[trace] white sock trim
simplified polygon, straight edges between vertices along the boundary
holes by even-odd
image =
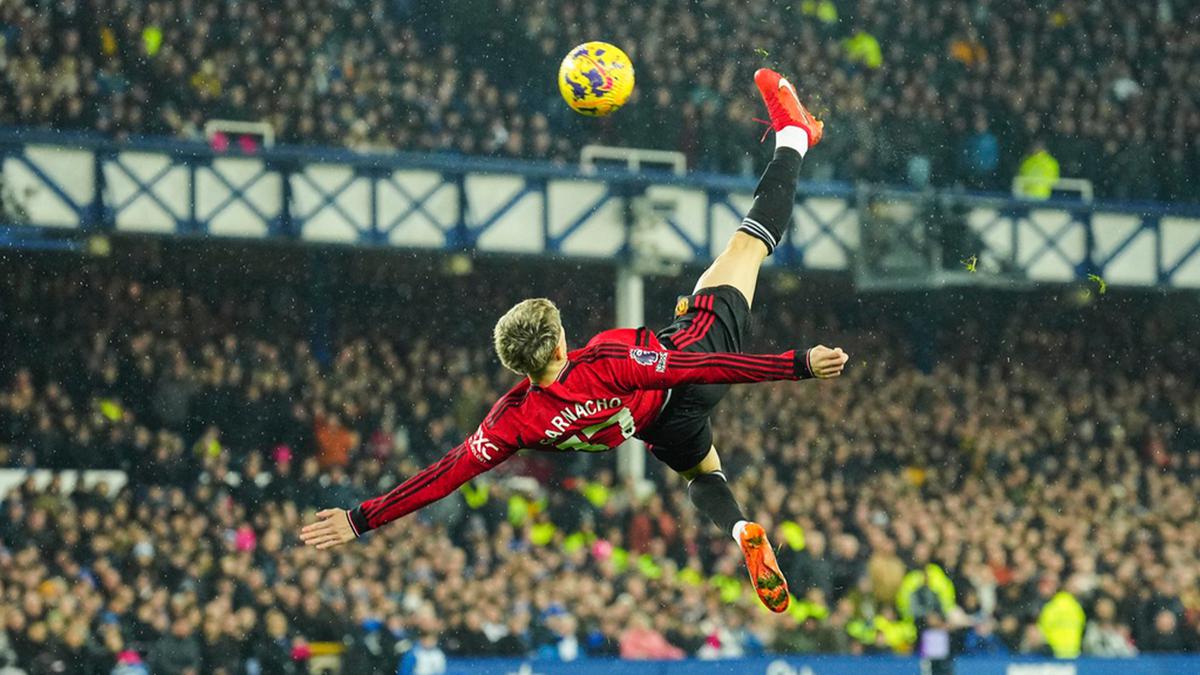
[[[809,147],[809,139],[808,132],[797,126],[788,126],[776,132],[776,148],[787,147],[797,151],[803,157],[806,153]]]
[[[752,231],[767,243],[769,248],[773,250],[778,244],[775,238],[766,227],[757,221],[747,217],[743,219],[740,229],[744,229]]]
[[[746,526],[749,524],[749,521],[743,520],[739,520],[734,526],[732,532],[733,537],[736,542],[741,543],[741,535]]]

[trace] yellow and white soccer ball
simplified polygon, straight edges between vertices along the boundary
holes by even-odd
[[[592,41],[580,45],[570,50],[560,65],[558,80],[560,92],[569,106],[580,114],[597,117],[609,115],[619,109],[628,99],[634,87],[634,68],[628,56],[619,48],[606,42]]]

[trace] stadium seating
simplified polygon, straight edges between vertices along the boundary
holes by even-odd
[[[1043,141],[1065,177],[1091,180],[1102,198],[1195,201],[1200,173],[1200,80],[1193,66],[1199,56],[1200,8],[1184,0],[1037,3],[1003,0],[963,3],[940,0],[703,1],[635,0],[518,2],[514,0],[363,2],[292,0],[270,3],[160,1],[116,3],[99,15],[93,3],[15,0],[0,6],[0,124],[94,131],[113,136],[168,135],[196,138],[211,118],[268,121],[283,141],[385,151],[392,149],[575,161],[580,145],[593,142],[680,150],[696,169],[738,173],[753,170],[752,144],[762,129],[748,74],[764,63],[792,74],[830,128],[823,152],[814,154],[805,170],[808,178],[947,185],[1006,191],[1025,158]],[[557,97],[553,72],[569,47],[600,35],[625,47],[636,63],[638,86],[631,105],[602,123],[574,116]]]
[[[819,341],[847,346],[854,366],[844,381],[739,388],[722,406],[716,436],[739,499],[772,529],[796,597],[790,614],[768,615],[748,591],[736,546],[696,515],[678,478],[655,467],[649,496],[613,480],[611,456],[535,456],[515,458],[484,483],[331,554],[298,546],[295,533],[309,508],[355,503],[390,486],[467,435],[493,398],[512,382],[489,353],[487,334],[500,309],[529,293],[555,293],[576,342],[610,314],[602,269],[555,270],[484,261],[468,275],[415,259],[399,265],[351,253],[322,263],[321,284],[303,254],[137,249],[105,262],[31,258],[0,280],[0,457],[5,467],[122,468],[130,480],[120,491],[22,484],[0,504],[0,612],[5,620],[0,656],[34,672],[63,661],[80,673],[108,673],[118,661],[145,661],[154,672],[240,673],[248,661],[273,674],[338,653],[346,673],[394,673],[399,655],[430,635],[450,655],[522,655],[729,656],[768,653],[902,653],[913,649],[912,627],[947,627],[957,653],[1049,654],[1064,648],[1047,614],[1082,606],[1088,622],[1082,648],[1089,655],[1198,649],[1200,422],[1195,298],[1113,293],[1086,301],[1069,292],[1005,296],[981,292],[938,299],[844,297],[837,284],[806,283],[800,292],[766,283],[757,302],[753,346],[766,351]],[[671,309],[673,287],[653,289],[647,306]]]

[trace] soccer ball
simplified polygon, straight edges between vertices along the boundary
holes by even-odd
[[[626,102],[634,87],[634,69],[629,57],[620,49],[610,43],[591,41],[572,48],[560,65],[558,80],[560,92],[569,106],[580,114],[596,117],[606,116],[616,111]]]

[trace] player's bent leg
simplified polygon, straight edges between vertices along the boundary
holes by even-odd
[[[824,125],[811,114],[799,100],[793,85],[777,73],[768,69],[761,69],[755,73],[755,81],[770,115],[772,126],[776,133],[776,151],[756,187],[754,202],[726,249],[700,278],[694,292],[710,287],[728,285],[738,288],[752,307],[759,268],[766,256],[772,253],[787,231],[794,205],[796,185],[804,155],[810,147],[819,143],[823,135]]]
[[[694,293],[704,288],[728,285],[737,288],[746,298],[748,305],[752,306],[761,264],[782,238],[790,220],[802,156],[792,148],[780,147],[766,169],[756,189],[754,202],[738,231],[733,234],[725,249],[699,278]]]
[[[693,293],[705,288],[727,285],[738,289],[746,299],[748,305],[752,306],[760,268],[768,253],[762,242],[754,237],[739,231],[732,236],[725,249],[699,278]]]
[[[731,491],[721,469],[720,458],[713,446],[706,456],[692,468],[680,472],[681,476],[689,481],[689,496],[696,507],[713,521],[722,531],[731,533],[742,549],[751,581],[762,603],[773,612],[785,612],[789,603],[788,587],[771,546],[761,525],[747,520]]]

